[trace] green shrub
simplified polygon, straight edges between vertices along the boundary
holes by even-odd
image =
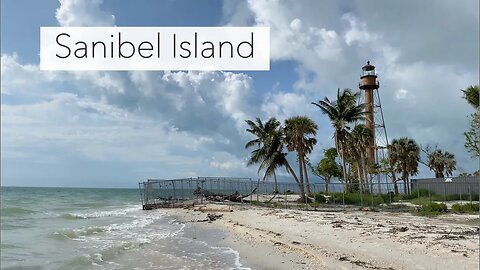
[[[314,193],[315,202],[322,203],[327,203],[327,197],[326,199],[325,194],[321,193],[316,193],[315,195]]]
[[[426,198],[421,197],[423,198],[415,198],[410,200],[410,203],[418,205],[425,205],[430,203],[430,199],[428,197]]]
[[[328,194],[332,196],[329,203],[333,203],[332,202],[334,199],[336,203],[343,203],[343,199],[346,205],[347,204],[362,206],[362,199],[363,201],[363,206],[371,206],[372,204],[372,196],[373,198],[373,204],[374,206],[378,206],[380,204],[384,203],[384,199],[383,199],[382,195],[375,195],[356,193],[331,193],[333,194]]]
[[[423,204],[421,208],[418,213],[421,215],[428,216],[436,216],[443,213],[447,213],[447,208],[446,204],[442,203],[438,203],[432,202],[433,203],[429,203]]]
[[[475,204],[469,203],[461,205],[462,204],[456,204],[452,205],[452,212],[457,213],[468,213],[479,212],[479,204],[477,203]]]

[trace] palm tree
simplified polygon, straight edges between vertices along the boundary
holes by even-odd
[[[364,111],[365,104],[356,105],[356,100],[360,94],[360,92],[354,93],[348,88],[341,91],[338,88],[337,94],[337,98],[335,101],[331,101],[326,97],[322,100],[318,101],[318,103],[312,102],[312,104],[320,108],[322,112],[328,116],[334,129],[335,146],[342,160],[342,165],[344,182],[347,182],[348,177],[346,167],[346,140],[349,128],[348,124],[364,119],[365,112]]]
[[[396,176],[397,172],[396,168],[396,164],[397,164],[399,159],[398,156],[398,152],[400,152],[396,150],[396,145],[392,144],[388,144],[390,145],[387,145],[388,155],[388,159],[384,160],[382,160],[386,173],[390,172],[392,175],[392,181],[394,188],[394,194],[396,195],[399,193],[397,181]]]
[[[451,176],[456,168],[456,161],[454,155],[446,151],[444,152],[441,150],[436,150],[433,152],[428,154],[428,166],[430,170],[435,172],[435,178],[442,178],[446,176]]]
[[[275,185],[274,192],[278,192],[278,186],[275,171],[276,168],[274,164],[269,164],[272,160],[275,148],[280,146],[275,145],[277,140],[281,137],[280,122],[274,118],[270,118],[265,124],[257,117],[255,122],[249,120],[245,120],[249,127],[246,131],[256,136],[256,138],[248,142],[245,146],[246,149],[256,145],[257,149],[253,150],[250,158],[247,164],[247,166],[260,163],[258,174],[263,169],[268,168],[263,176],[263,180],[272,175],[274,176]]]
[[[367,153],[367,148],[370,144],[370,141],[374,133],[367,127],[363,124],[358,124],[360,125],[356,125],[348,137],[349,147],[352,155],[353,161],[357,163],[358,177],[360,185],[368,186],[368,170],[367,168],[371,162],[370,160],[367,160],[366,151]]]
[[[260,163],[258,173],[265,168],[265,173],[263,177],[263,180],[273,175],[275,183],[274,193],[278,193],[278,186],[276,174],[276,169],[282,167],[286,167],[287,173],[292,174],[296,182],[300,183],[297,176],[291,167],[286,157],[287,153],[283,153],[283,131],[279,121],[274,118],[270,118],[264,125],[260,118],[256,118],[256,122],[247,119],[246,122],[250,128],[246,131],[256,136],[256,138],[248,142],[245,146],[246,149],[257,145],[257,149],[253,150],[250,158],[247,164],[247,166]]]
[[[462,98],[466,99],[469,104],[475,108],[477,108],[479,107],[480,97],[480,93],[479,95],[480,90],[480,86],[478,85],[473,85],[464,90],[460,90],[464,93],[464,97]]]
[[[390,163],[393,164],[394,170],[401,173],[404,184],[404,192],[410,193],[409,184],[409,176],[418,174],[418,166],[419,160],[420,148],[416,142],[412,139],[405,137],[398,139],[394,139],[389,147],[389,155]]]
[[[296,151],[299,165],[299,170],[300,182],[302,186],[301,190],[303,190],[303,186],[304,174],[305,174],[307,194],[311,194],[307,171],[305,158],[307,154],[311,153],[312,150],[317,141],[314,137],[308,137],[311,136],[315,136],[318,128],[315,122],[309,118],[305,116],[297,116],[285,120],[285,140],[287,147],[288,151]]]

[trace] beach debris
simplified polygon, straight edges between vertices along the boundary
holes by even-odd
[[[389,232],[392,233],[396,234],[396,233],[400,232],[404,232],[408,231],[408,227],[404,226],[400,227],[393,227],[392,230],[391,228]]]
[[[300,245],[302,243],[297,241],[292,241],[292,244],[296,245]]]
[[[224,216],[223,215],[223,214],[208,213],[206,219],[198,220],[196,221],[199,222],[212,222]]]
[[[344,227],[341,225],[345,223],[345,221],[341,220],[336,220],[332,222],[331,223],[333,228],[339,228]]]
[[[239,194],[237,190],[232,194],[227,195],[227,194],[218,193],[214,193],[200,187],[197,187],[193,192],[194,195],[200,195],[204,196],[206,200],[211,201],[221,202],[226,201],[236,202],[240,202],[244,201],[243,199],[251,195],[252,194]]]

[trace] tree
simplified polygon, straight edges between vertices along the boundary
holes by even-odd
[[[288,173],[292,175],[297,183],[300,183],[299,179],[290,165],[286,157],[288,154],[283,152],[284,133],[279,121],[274,118],[270,118],[264,125],[260,118],[256,118],[256,122],[249,120],[246,121],[250,128],[246,131],[256,136],[256,138],[248,142],[245,146],[246,149],[257,145],[257,149],[253,150],[250,158],[247,164],[247,166],[254,164],[260,163],[258,173],[265,168],[265,173],[263,179],[264,180],[268,177],[273,175],[275,180],[275,188],[274,192],[278,194],[278,186],[276,176],[276,168],[285,167]],[[302,201],[306,198],[301,194]]]
[[[474,158],[479,158],[480,156],[480,111],[477,110],[476,112],[471,115],[470,126],[469,130],[466,132],[464,132],[465,139],[465,143],[464,145],[467,150],[471,155]]]
[[[321,111],[328,116],[334,129],[334,133],[335,147],[340,155],[342,162],[342,166],[344,182],[348,183],[348,177],[346,167],[346,141],[348,132],[350,128],[348,124],[364,119],[365,112],[364,111],[365,104],[361,104],[357,105],[356,101],[361,92],[354,93],[348,88],[341,91],[338,88],[337,95],[337,99],[333,101],[330,100],[326,97],[316,103],[312,101],[312,104],[320,108]]]
[[[316,168],[312,168],[313,173],[318,176],[322,178],[325,182],[325,192],[328,193],[329,191],[329,184],[332,177],[342,177],[342,168],[336,161],[338,154],[336,148],[330,148],[325,150],[324,151],[324,158],[320,160]]]
[[[453,172],[456,168],[456,161],[454,155],[446,151],[444,152],[438,149],[428,154],[428,166],[435,174],[435,178],[442,178],[446,176],[452,176]]]
[[[372,161],[367,160],[366,152],[371,140],[373,133],[369,128],[362,124],[360,124],[355,126],[351,133],[347,137],[348,152],[350,153],[351,163],[356,163],[358,180],[359,180],[359,187],[366,189],[368,186],[368,167],[372,166],[368,163],[372,163]]]
[[[470,86],[464,90],[461,90],[464,94],[463,98],[466,99],[469,104],[476,109],[478,109],[480,100],[480,86],[478,85],[473,85],[471,86]]]
[[[461,90],[464,94],[463,98],[466,99],[469,104],[475,109],[474,113],[470,115],[471,118],[470,123],[470,127],[468,131],[464,132],[465,140],[465,147],[470,154],[471,154],[473,158],[480,158],[480,110],[479,112],[480,86],[478,85],[473,86],[473,85],[464,90]]]
[[[404,191],[408,194],[410,193],[409,176],[412,175],[416,175],[418,172],[418,167],[420,151],[420,148],[416,142],[412,139],[406,137],[398,139],[394,139],[388,147],[389,151],[389,161],[394,171],[393,173],[397,172],[401,173],[404,184]]]
[[[305,183],[306,183],[307,194],[311,195],[310,185],[308,180],[308,176],[306,168],[306,163],[305,158],[307,154],[311,153],[312,150],[317,141],[314,137],[318,128],[315,122],[309,118],[305,116],[296,116],[285,120],[285,140],[287,147],[288,151],[296,151],[299,165],[299,179],[302,186],[300,190],[304,192],[303,185],[304,181],[304,174],[306,179]]]
[[[275,171],[279,166],[283,166],[285,165],[282,159],[281,160],[283,146],[282,141],[282,132],[279,121],[274,118],[270,118],[264,125],[260,118],[256,118],[256,122],[249,120],[245,120],[249,127],[246,131],[256,136],[256,138],[248,142],[245,146],[246,149],[256,145],[257,149],[253,150],[250,158],[247,164],[247,166],[260,163],[258,174],[261,170],[266,169],[262,180],[265,181],[267,177],[274,176],[274,192],[278,194],[278,185]]]

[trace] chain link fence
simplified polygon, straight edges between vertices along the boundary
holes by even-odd
[[[308,186],[303,185],[307,195],[301,198],[298,184],[281,182],[277,184],[270,182],[265,182],[248,178],[214,177],[199,177],[197,178],[171,179],[167,180],[153,179],[139,183],[139,187],[143,208],[145,210],[164,207],[182,207],[190,205],[208,203],[256,205],[283,208],[314,209],[357,209],[361,207],[384,209],[398,209],[402,206],[414,207],[429,202],[442,202],[450,206],[453,204],[478,203],[480,181],[479,177],[468,177],[429,179],[415,179],[411,181],[410,194],[405,193],[403,181],[397,181],[397,195],[393,183],[378,183],[366,184],[352,183],[346,184],[337,182],[328,184],[322,183],[312,183]]]

